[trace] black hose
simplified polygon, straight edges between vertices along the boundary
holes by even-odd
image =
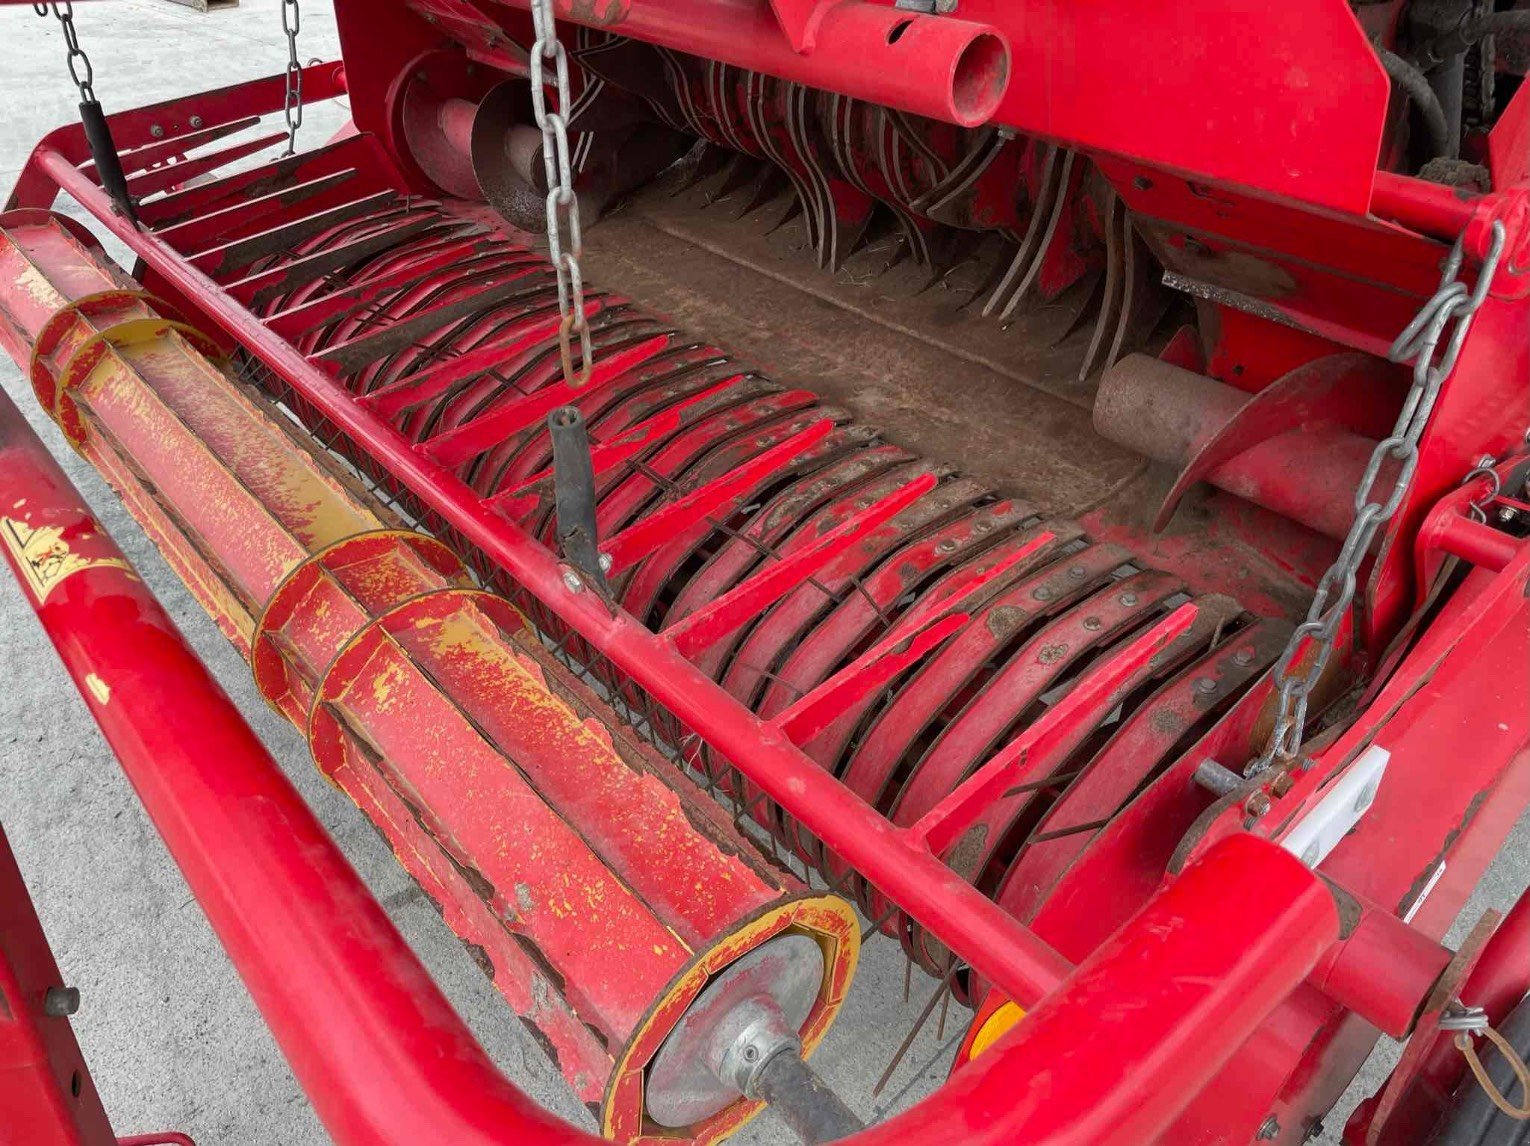
[[[1377,46],[1377,54],[1387,74],[1413,102],[1419,111],[1428,139],[1429,158],[1456,158],[1450,143],[1450,132],[1446,117],[1439,99],[1422,71],[1406,60],[1385,48]]]
[[[1516,9],[1490,13],[1464,21],[1453,30],[1441,34],[1421,45],[1415,54],[1417,61],[1425,67],[1430,67],[1459,54],[1488,36],[1497,34],[1530,33],[1530,9]]]

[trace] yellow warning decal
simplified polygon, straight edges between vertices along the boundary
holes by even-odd
[[[0,518],[0,540],[11,555],[25,583],[39,604],[45,602],[52,591],[67,578],[88,568],[107,566],[132,571],[124,559],[112,557],[87,557],[75,552],[63,537],[61,527],[51,526],[33,528],[24,522],[9,518]]]

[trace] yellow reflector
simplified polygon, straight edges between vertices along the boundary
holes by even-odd
[[[993,1012],[984,1022],[973,1039],[969,1058],[974,1059],[980,1055],[1024,1017],[1025,1011],[1013,1001],[1007,1001]]]

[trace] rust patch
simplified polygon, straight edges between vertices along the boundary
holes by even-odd
[[[1491,786],[1475,794],[1465,810],[1460,822],[1447,833],[1440,849],[1426,864],[1404,894],[1396,909],[1398,916],[1405,915],[1433,877],[1437,868],[1445,860],[1457,840],[1475,818],[1492,790]]]
[[[945,859],[946,865],[959,875],[968,880],[972,879],[974,869],[984,854],[987,839],[989,832],[988,825],[980,823],[973,826],[966,831],[951,850]]]
[[[1014,606],[999,606],[988,613],[985,624],[991,635],[998,639],[1004,639],[1011,635],[1026,618],[1028,614],[1024,609]]]
[[[496,970],[492,960],[487,951],[482,945],[463,938],[462,943],[472,959],[492,982],[496,975]]]

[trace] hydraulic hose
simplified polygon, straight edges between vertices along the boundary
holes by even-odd
[[[1446,117],[1439,99],[1422,71],[1413,64],[1378,44],[1376,51],[1387,74],[1413,102],[1418,111],[1428,138],[1429,158],[1456,158],[1450,143],[1450,133]]]

